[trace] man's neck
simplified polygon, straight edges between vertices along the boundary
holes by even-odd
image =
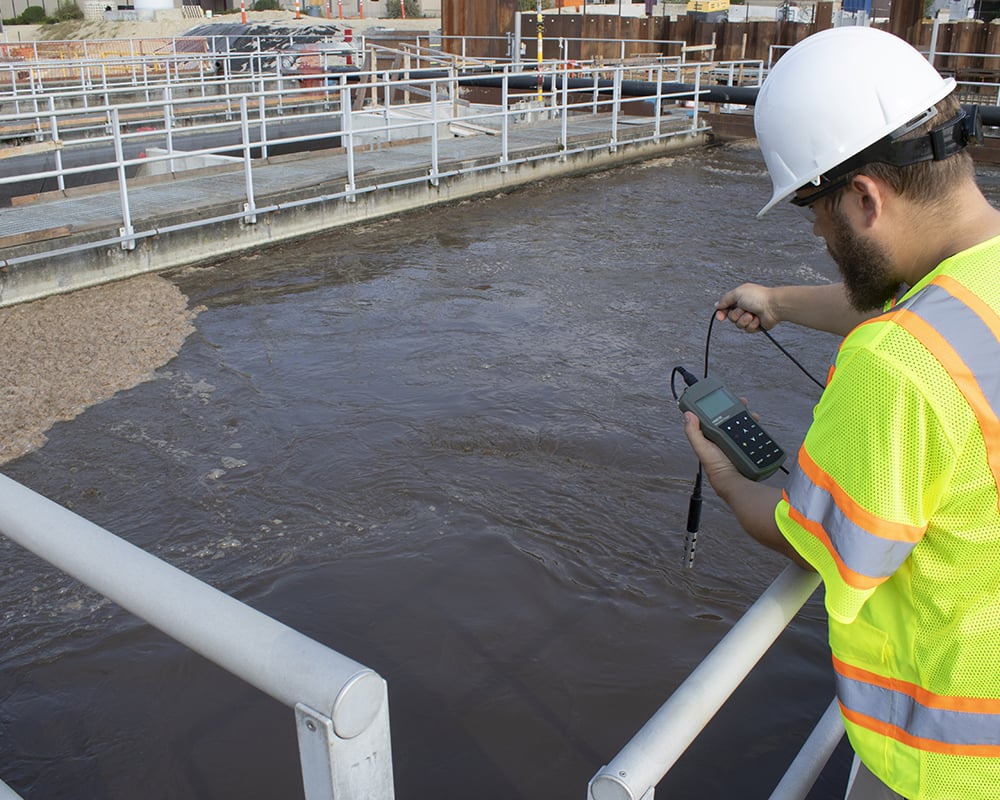
[[[945,202],[939,202],[928,208],[911,207],[906,215],[907,222],[898,241],[898,263],[904,265],[904,279],[912,287],[946,259],[969,248],[1000,235],[1000,212],[989,203],[973,182],[954,192]]]

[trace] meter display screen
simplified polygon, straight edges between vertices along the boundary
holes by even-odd
[[[725,389],[721,388],[711,392],[696,402],[698,406],[708,417],[714,418],[731,408],[737,401]]]

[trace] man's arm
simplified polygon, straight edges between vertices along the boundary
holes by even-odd
[[[724,294],[717,304],[717,320],[722,321],[728,319],[742,329],[752,333],[760,329],[769,330],[780,322],[787,322],[844,336],[860,323],[873,316],[878,312],[859,312],[851,306],[842,283],[832,284],[770,287],[746,283]]]

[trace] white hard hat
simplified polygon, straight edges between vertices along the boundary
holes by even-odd
[[[820,176],[925,113],[954,89],[955,80],[943,78],[916,49],[902,39],[881,30],[867,27],[843,27],[825,30],[803,40],[783,55],[772,69],[757,97],[754,115],[756,133],[773,185],[773,196],[757,215],[762,215],[805,184],[819,182]]]

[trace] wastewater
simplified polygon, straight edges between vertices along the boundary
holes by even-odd
[[[759,153],[749,144],[732,144],[386,219],[166,274],[196,314],[177,354],[145,380],[50,428],[43,446],[6,464],[4,473],[104,528],[377,671],[387,680],[397,798],[585,798],[587,781],[623,746],[783,569],[783,560],[748,540],[716,496],[706,491],[694,565],[685,567],[685,527],[696,463],[685,441],[669,378],[677,364],[701,373],[710,340],[709,370],[749,400],[775,438],[795,454],[819,390],[767,340],[717,324],[707,340],[712,305],[723,291],[747,279],[768,284],[835,281],[836,270],[805,222],[789,207],[755,220],[770,187]],[[0,777],[26,798],[291,798],[303,796],[293,713],[7,540],[1,539]],[[656,791],[666,797],[766,797],[834,694],[823,610],[816,594]],[[826,334],[780,326],[774,336],[814,374],[824,376],[838,342]],[[841,745],[810,798],[841,797],[850,753]]]

